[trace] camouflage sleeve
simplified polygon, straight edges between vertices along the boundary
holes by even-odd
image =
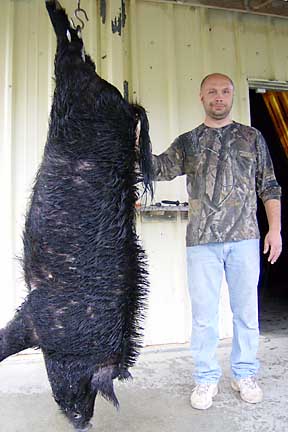
[[[184,149],[182,141],[178,136],[171,145],[166,151],[161,154],[157,156],[153,154],[153,162],[154,180],[160,181],[167,180],[171,180],[178,176],[185,174],[184,169]]]
[[[280,200],[281,194],[281,189],[276,179],[272,162],[267,145],[263,136],[259,131],[257,131],[256,142],[257,159],[256,182],[257,191],[258,195],[264,203],[270,199],[276,199]]]

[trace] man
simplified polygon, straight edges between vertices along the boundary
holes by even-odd
[[[233,336],[231,358],[232,388],[240,393],[242,400],[251,403],[261,402],[263,394],[256,380],[259,364],[256,358],[259,337],[257,287],[259,272],[259,233],[256,217],[256,192],[263,201],[269,224],[269,231],[265,238],[264,254],[268,252],[268,260],[271,264],[275,263],[281,252],[280,217],[280,199],[281,191],[275,177],[270,156],[263,137],[258,130],[232,121],[231,117],[234,89],[233,81],[223,74],[215,73],[204,78],[201,84],[200,96],[205,112],[205,122],[193,130],[179,136],[165,152],[158,156],[153,156],[155,180],[171,180],[177,176],[186,174],[189,200],[189,219],[186,234],[188,278],[192,309],[192,353],[195,363],[195,379],[196,385],[191,396],[192,407],[199,409],[208,409],[212,404],[212,398],[218,393],[218,382],[222,373],[215,355],[218,342],[218,309],[221,283],[224,269],[229,291],[231,308],[233,313]]]

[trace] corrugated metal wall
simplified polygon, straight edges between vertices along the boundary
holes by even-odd
[[[87,10],[90,20],[84,31],[85,46],[96,62],[98,73],[113,83],[123,92],[124,82],[128,83],[129,97],[140,102],[148,110],[154,151],[159,154],[178,134],[194,127],[202,121],[203,115],[198,96],[199,83],[206,74],[217,71],[229,74],[236,83],[234,111],[235,119],[249,124],[249,106],[247,78],[286,81],[288,77],[288,20],[282,19],[228,12],[153,1],[137,0],[112,0],[108,1],[82,0],[80,5]],[[25,294],[20,267],[15,257],[21,255],[21,235],[26,207],[33,179],[40,161],[46,136],[50,103],[53,90],[53,60],[55,49],[55,40],[45,9],[44,0],[2,0],[0,19],[0,148],[1,198],[0,227],[1,289],[0,324],[6,322]],[[150,258],[151,268],[151,286],[150,310],[147,322],[146,343],[183,342],[188,340],[190,327],[190,316],[186,285],[184,235],[186,224],[177,217],[176,221],[154,221],[139,223],[139,228]],[[167,198],[186,200],[184,181],[182,177],[170,183],[157,184],[156,200]],[[226,295],[224,291],[225,301],[221,304],[226,312],[221,327],[223,336],[232,333]],[[74,0],[61,0],[71,15],[78,2]]]

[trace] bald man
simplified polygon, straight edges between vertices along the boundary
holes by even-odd
[[[192,329],[191,348],[195,364],[195,385],[191,397],[191,407],[198,409],[206,409],[210,407],[218,391],[218,383],[221,376],[221,370],[216,358],[216,350],[218,342],[218,308],[222,278],[225,271],[233,316],[233,336],[231,356],[232,389],[240,392],[241,399],[249,403],[256,403],[262,401],[263,393],[256,380],[259,364],[257,356],[259,334],[257,286],[259,275],[259,233],[256,216],[257,194],[263,200],[269,224],[269,230],[265,238],[264,253],[268,253],[268,261],[274,264],[281,252],[280,217],[280,200],[281,190],[276,180],[270,156],[264,139],[260,132],[254,128],[232,121],[231,114],[234,91],[234,85],[230,77],[217,73],[205,76],[200,87],[200,97],[205,113],[204,123],[194,129],[179,136],[165,152],[158,156],[153,156],[155,180],[170,180],[180,175],[187,175],[187,190],[189,198],[189,217],[186,236],[188,279],[192,310]]]

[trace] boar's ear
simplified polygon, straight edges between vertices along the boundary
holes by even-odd
[[[117,376],[120,381],[125,380],[132,380],[133,378],[129,371],[126,369],[122,369],[118,371],[120,372],[116,374],[118,375]]]
[[[149,134],[149,123],[147,115],[145,109],[139,105],[133,105],[136,116],[137,124],[140,119],[141,126],[139,140],[139,163],[141,175],[139,180],[143,182],[144,186],[144,193],[150,192],[152,200],[154,195],[153,180],[153,176],[152,153],[151,142]]]
[[[91,382],[92,389],[97,392],[98,392],[107,400],[113,403],[113,405],[117,408],[119,407],[119,403],[114,391],[113,382],[113,378],[115,378],[114,366],[107,366],[98,369],[93,375]]]

